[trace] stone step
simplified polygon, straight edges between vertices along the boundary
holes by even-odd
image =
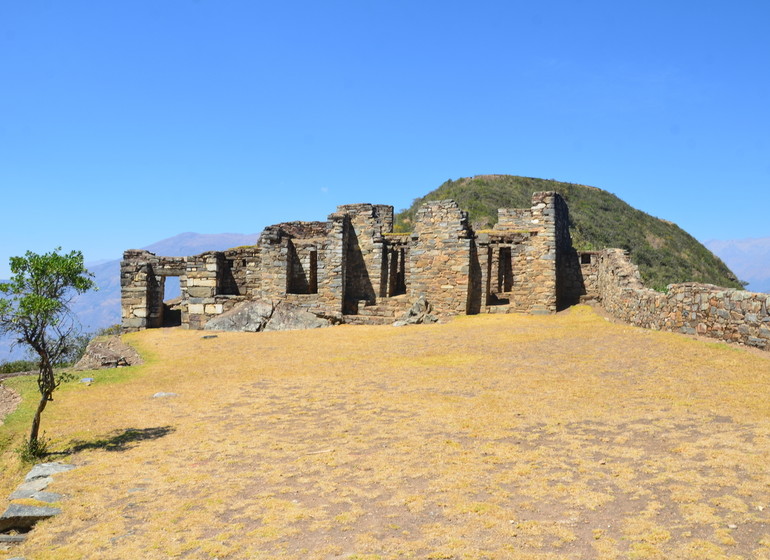
[[[509,313],[511,309],[509,305],[491,305],[487,307],[487,313],[492,314],[505,314]]]
[[[369,306],[358,309],[358,314],[364,316],[372,316],[395,317],[394,310],[383,306],[376,305],[374,306]]]
[[[364,315],[343,315],[343,324],[360,325],[388,325],[394,323],[394,317],[388,317]]]

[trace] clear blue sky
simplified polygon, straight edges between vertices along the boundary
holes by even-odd
[[[338,204],[358,202],[389,203],[400,209],[449,178],[495,173],[551,178],[601,187],[650,214],[674,221],[701,240],[770,237],[767,215],[770,187],[770,1],[601,1],[324,1],[270,2],[227,0],[4,1],[0,2],[0,202],[0,277],[7,275],[8,257],[28,250],[81,249],[88,260],[119,258],[123,249],[140,247],[184,231],[252,233],[279,221],[324,219]]]

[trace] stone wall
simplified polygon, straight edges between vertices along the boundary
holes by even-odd
[[[344,315],[391,316],[405,310],[421,297],[426,298],[438,315],[485,312],[556,312],[567,269],[562,256],[571,251],[566,204],[556,192],[535,193],[530,209],[501,209],[497,229],[476,234],[469,225],[467,215],[451,200],[426,203],[416,214],[414,231],[409,234],[393,234],[393,206],[366,204],[342,205],[324,222],[287,222],[266,227],[256,245],[186,257],[161,257],[145,251],[126,251],[122,265],[123,326],[126,331],[167,325],[174,314],[182,326],[197,329],[243,300],[261,300],[275,304],[284,300],[315,313],[344,320]],[[163,302],[165,279],[170,276],[179,276],[182,294],[179,302]]]
[[[256,246],[245,246],[224,251],[225,262],[229,270],[223,275],[222,286],[223,292],[232,295],[239,295],[253,297],[258,296],[261,286],[261,273],[262,265],[260,248]]]
[[[345,214],[349,217],[349,228],[345,253],[346,267],[344,313],[356,313],[360,302],[374,303],[387,282],[387,277],[383,276],[383,261],[384,255],[383,234],[392,232],[393,224],[393,207],[385,205],[360,204],[338,206],[337,212]]]
[[[348,244],[348,233],[350,229],[350,221],[349,216],[342,212],[335,212],[329,216],[329,227],[327,236],[319,250],[318,296],[317,300],[319,306],[334,314],[342,314],[345,298],[345,289],[347,268],[346,263],[346,248]]]
[[[609,249],[598,254],[598,292],[603,307],[612,315],[631,324],[651,329],[703,335],[729,342],[739,343],[770,351],[770,295],[723,288],[707,284],[689,283],[669,285],[666,294],[643,287],[639,273],[621,249]]]
[[[164,326],[164,309],[163,299],[166,277],[177,276],[180,280],[180,287],[184,298],[188,290],[186,269],[187,265],[187,257],[158,257],[149,252],[141,250],[129,250],[124,253],[124,258],[121,264],[121,293],[122,325],[127,332],[143,329]]]
[[[435,314],[465,314],[469,306],[469,282],[471,249],[475,244],[473,233],[469,226],[467,213],[460,210],[457,204],[452,200],[428,202],[417,211],[415,218],[415,226],[410,245],[408,270],[410,277],[408,292],[412,301],[416,301],[420,297],[424,297],[432,304]]]
[[[508,231],[515,230],[528,231],[531,227],[531,221],[532,217],[530,208],[518,209],[502,208],[498,210],[498,220],[496,225],[496,229],[500,229]]]

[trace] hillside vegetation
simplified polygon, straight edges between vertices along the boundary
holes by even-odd
[[[66,384],[46,411],[45,427],[55,459],[76,464],[76,470],[56,476],[49,490],[65,494],[61,515],[39,524],[21,546],[6,555],[41,560],[125,560],[358,559],[576,560],[769,558],[770,552],[770,509],[767,469],[770,453],[770,361],[769,356],[669,333],[646,331],[608,322],[583,305],[555,316],[481,315],[457,318],[450,323],[407,328],[343,326],[302,332],[216,333],[216,339],[183,329],[153,329],[125,336],[147,359],[141,366],[84,373],[96,382]],[[0,495],[7,496],[25,475],[12,450],[27,431],[31,405],[25,404],[0,427]],[[6,383],[34,398],[34,378],[13,378]],[[373,360],[371,348],[388,349]],[[177,395],[152,398],[158,391]]]
[[[448,181],[424,196],[415,200],[411,206],[397,215],[396,226],[399,231],[409,231],[417,209],[425,202],[430,200],[453,199],[469,214],[475,229],[490,227],[497,222],[497,208],[530,208],[532,192],[543,191],[557,191],[566,199],[570,212],[570,228],[573,244],[579,250],[595,250],[614,247],[628,250],[633,262],[638,265],[646,286],[662,290],[668,284],[692,281],[737,288],[742,287],[737,278],[723,262],[689,234],[673,223],[653,217],[632,207],[611,193],[593,187],[550,180],[503,175],[487,175]]]

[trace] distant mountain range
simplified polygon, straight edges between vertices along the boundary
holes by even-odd
[[[720,257],[742,281],[748,282],[746,289],[750,291],[770,293],[770,237],[761,238],[734,240],[710,240],[705,243],[706,247]]]

